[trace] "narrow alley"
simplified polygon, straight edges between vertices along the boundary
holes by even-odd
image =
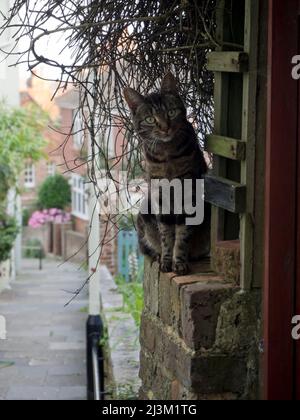
[[[39,272],[37,260],[24,260],[22,273],[11,285],[13,289],[0,293],[0,314],[6,318],[7,340],[0,340],[0,400],[86,400],[85,347],[85,326],[87,315],[87,294],[85,289],[70,305],[64,306],[72,297],[71,293],[78,289],[84,282],[86,277],[84,270],[79,270],[77,266],[67,263],[59,267],[59,261],[45,261],[43,270]]]

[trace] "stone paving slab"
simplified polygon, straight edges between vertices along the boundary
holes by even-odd
[[[44,261],[44,269],[40,272],[37,268],[36,261],[25,260],[22,272],[11,285],[13,289],[0,293],[0,315],[6,316],[7,326],[7,340],[0,340],[0,360],[13,362],[13,366],[0,368],[0,400],[84,400],[86,396],[85,337],[85,327],[87,315],[83,310],[87,305],[87,294],[85,290],[71,305],[65,306],[72,296],[72,292],[78,289],[84,282],[86,278],[85,272],[79,270],[74,264],[65,264],[60,267],[58,261]]]
[[[53,400],[58,400],[59,390],[58,388],[46,386],[41,387],[41,386],[15,386],[10,387],[8,391],[6,396],[6,400]]]
[[[134,321],[131,315],[119,311],[123,306],[123,296],[118,292],[117,287],[113,278],[106,267],[102,266],[100,269],[101,283],[101,293],[102,311],[108,330],[111,365],[113,386],[116,399],[123,398],[124,391],[131,388],[131,395],[137,397],[141,384],[139,377],[139,356],[140,352],[139,335],[139,330]]]

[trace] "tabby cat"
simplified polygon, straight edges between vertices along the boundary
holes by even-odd
[[[129,87],[124,89],[124,96],[132,113],[134,127],[140,140],[145,160],[147,177],[148,181],[166,179],[170,181],[178,179],[182,182],[187,179],[194,180],[201,179],[207,171],[207,166],[193,127],[187,119],[187,111],[179,95],[176,78],[169,72],[163,79],[160,92],[144,96]],[[192,226],[186,224],[187,214],[177,214],[171,209],[170,214],[159,213],[153,214],[139,214],[137,226],[141,251],[146,255],[160,262],[160,268],[162,272],[173,272],[178,275],[185,275],[189,273],[190,269],[189,263],[208,255],[210,248],[210,207],[205,204],[205,217],[202,225]],[[149,198],[146,206],[151,209],[151,198]]]

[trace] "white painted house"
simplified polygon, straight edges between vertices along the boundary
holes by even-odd
[[[20,104],[19,91],[19,75],[17,67],[9,67],[14,63],[15,57],[7,59],[5,53],[1,51],[10,51],[13,46],[12,39],[8,31],[0,36],[0,100],[5,100],[6,103],[11,106],[17,106]],[[8,199],[8,209],[9,213],[16,216],[21,223],[21,211],[19,199],[14,191],[10,191]],[[12,277],[20,269],[21,255],[21,238],[19,235],[14,249],[11,264]],[[6,16],[9,9],[10,0],[0,0],[0,11]],[[3,18],[0,12],[0,28],[3,21]],[[5,141],[5,139],[0,139],[0,141]]]

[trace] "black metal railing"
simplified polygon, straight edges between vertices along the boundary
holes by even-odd
[[[102,340],[103,340],[104,332],[103,323],[100,315],[89,315],[87,323],[87,399],[99,401],[104,400],[105,395],[104,384],[104,356]]]

